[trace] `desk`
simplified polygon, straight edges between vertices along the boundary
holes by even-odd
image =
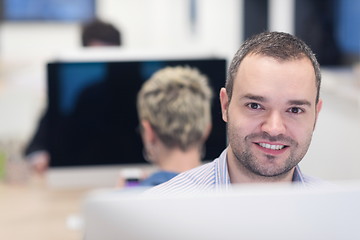
[[[22,240],[49,240],[78,240],[82,239],[82,231],[71,229],[67,226],[68,217],[72,215],[77,215],[81,213],[82,201],[85,195],[90,189],[65,189],[58,190],[54,189],[50,189],[40,181],[36,181],[36,183],[32,182],[20,185],[13,185],[0,183],[0,233],[1,239]]]

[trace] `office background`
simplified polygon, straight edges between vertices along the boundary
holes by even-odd
[[[322,95],[324,99],[324,106],[318,122],[311,147],[306,157],[301,164],[304,172],[326,179],[333,180],[360,179],[360,158],[358,154],[360,130],[360,83],[359,56],[360,52],[359,17],[352,19],[350,12],[355,10],[360,16],[359,2],[355,0],[322,1],[331,7],[308,5],[312,1],[286,0],[249,1],[243,0],[150,0],[97,0],[96,5],[96,15],[101,19],[111,22],[121,30],[123,37],[123,50],[135,49],[140,50],[163,51],[176,49],[180,51],[199,50],[223,55],[230,59],[244,38],[258,31],[267,29],[290,32],[298,35],[309,41],[312,46],[325,46],[310,38],[320,32],[329,33],[329,29],[324,30],[324,25],[335,31],[331,36],[335,39],[326,38],[321,41],[335,43],[322,50],[335,58],[323,65],[323,84]],[[45,64],[48,60],[57,58],[66,53],[80,50],[80,22],[40,21],[10,21],[2,20],[0,27],[0,140],[3,145],[9,145],[16,150],[29,139],[46,104]],[[316,20],[307,20],[310,16],[316,16],[322,24],[312,27]],[[340,25],[341,14],[351,17]],[[315,31],[310,37],[306,35],[311,30]],[[341,1],[344,5],[334,9]],[[312,9],[313,13],[305,10]]]

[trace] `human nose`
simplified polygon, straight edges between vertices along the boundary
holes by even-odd
[[[262,131],[266,132],[270,135],[272,136],[276,136],[281,134],[285,134],[286,128],[285,123],[280,113],[276,112],[270,112],[266,117],[261,127],[262,127]]]

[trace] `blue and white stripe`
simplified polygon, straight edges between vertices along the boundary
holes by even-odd
[[[154,187],[148,190],[147,193],[166,194],[179,194],[196,192],[201,191],[217,191],[217,192],[229,189],[231,185],[227,164],[227,149],[225,149],[220,156],[211,162],[190,170],[182,173],[167,182]],[[296,165],[292,181],[304,186],[312,185],[312,183],[317,182],[315,179],[304,176],[301,172],[299,167]]]

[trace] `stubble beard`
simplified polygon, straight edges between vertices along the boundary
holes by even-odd
[[[276,136],[271,136],[265,132],[261,133],[255,133],[248,135],[244,138],[230,129],[232,129],[228,123],[227,130],[228,128],[229,143],[236,160],[239,165],[247,170],[246,172],[253,177],[274,178],[280,178],[285,175],[299,163],[305,155],[307,151],[311,141],[311,135],[305,145],[299,149],[299,143],[292,139],[288,137],[282,135]],[[284,160],[283,159],[284,163],[275,166],[276,156],[270,155],[265,155],[265,156],[269,162],[274,161],[274,165],[269,167],[267,166],[262,166],[260,161],[251,151],[251,144],[255,138],[266,140],[273,142],[280,141],[285,143],[290,146],[292,149],[288,158]]]

